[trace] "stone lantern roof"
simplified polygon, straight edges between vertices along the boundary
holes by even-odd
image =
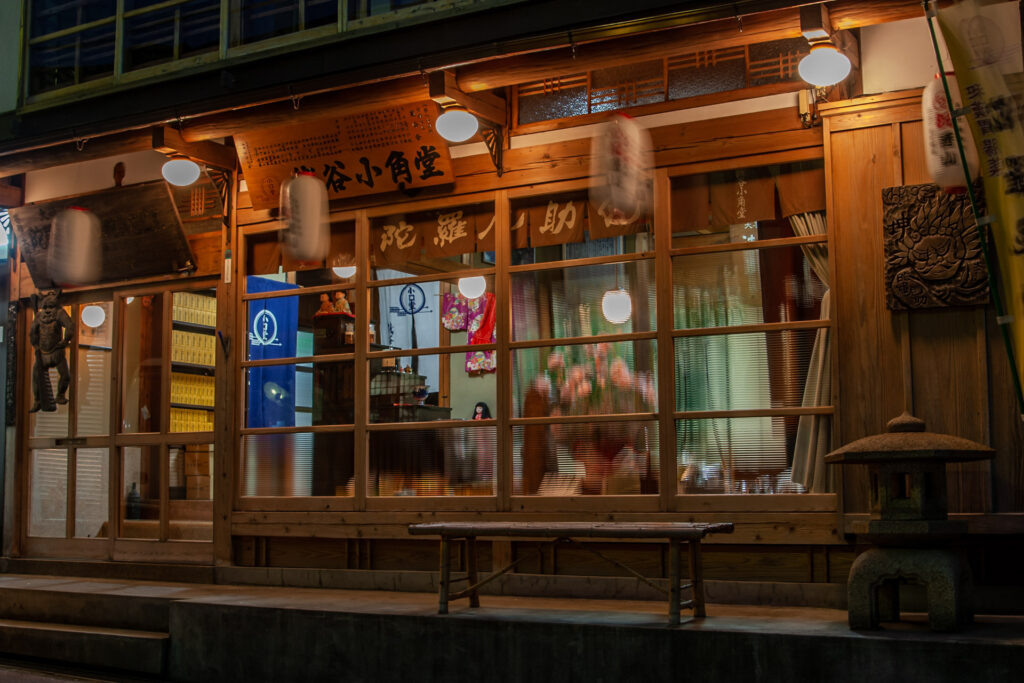
[[[946,434],[925,431],[924,421],[905,412],[887,423],[887,433],[873,435],[856,440],[826,455],[824,461],[828,463],[845,464],[860,464],[905,461],[917,461],[960,462],[990,459],[994,457],[994,450],[987,446],[964,438]]]

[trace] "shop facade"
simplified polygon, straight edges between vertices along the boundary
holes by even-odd
[[[983,306],[897,312],[885,306],[882,189],[926,183],[919,88],[834,99],[801,116],[793,70],[782,47],[763,48],[785,75],[770,82],[746,80],[737,91],[672,98],[673,79],[701,36],[731,50],[736,26],[718,22],[677,29],[656,49],[645,34],[578,47],[608,54],[631,49],[664,68],[663,102],[632,99],[632,107],[594,105],[610,65],[597,56],[585,64],[587,115],[544,118],[539,112],[576,95],[577,47],[474,63],[450,72],[466,91],[503,87],[508,103],[502,153],[414,144],[407,154],[407,187],[381,193],[373,182],[402,182],[394,162],[397,130],[377,122],[348,164],[317,157],[280,162],[312,168],[331,188],[327,258],[298,262],[282,247],[272,159],[261,165],[259,155],[283,150],[322,129],[366,126],[368,105],[345,108],[346,90],[178,122],[179,146],[224,145],[232,163],[203,173],[200,192],[169,189],[158,199],[178,216],[169,241],[187,244],[191,267],[172,273],[164,250],[163,273],[63,289],[57,303],[75,325],[67,356],[65,403],[61,368],[48,368],[52,403],[35,412],[32,297],[49,288],[33,265],[32,231],[49,205],[87,203],[102,191],[51,194],[61,150],[33,164],[25,153],[11,155],[7,169],[23,166],[26,205],[12,211],[21,259],[12,260],[12,301],[18,300],[16,442],[9,447],[5,555],[15,558],[212,566],[219,580],[344,585],[361,570],[374,570],[381,586],[408,570],[435,571],[434,543],[409,538],[407,524],[433,520],[728,521],[736,532],[707,544],[707,578],[739,583],[784,584],[782,601],[811,601],[809,584],[841,585],[858,550],[854,526],[868,511],[866,474],[828,471],[821,458],[836,446],[883,430],[887,421],[908,409],[936,430],[990,443],[998,454],[992,462],[950,470],[950,508],[973,522],[982,585],[1006,581],[1003,571],[984,562],[1012,547],[1024,499],[1020,426],[992,312]],[[655,171],[649,207],[633,216],[610,216],[589,200],[590,134],[579,129],[618,108],[640,117],[653,137]],[[355,90],[397,117],[430,103],[426,79],[417,75]],[[598,561],[566,548],[523,564],[519,572],[583,576],[608,573]],[[744,16],[746,27],[772,26],[770,41],[743,37],[747,79],[759,45],[792,39],[794,10]],[[655,544],[601,544],[603,553],[664,573],[664,550]],[[916,16],[911,3],[898,9],[831,9],[853,27]],[[96,175],[113,173],[122,134],[87,142]],[[480,543],[480,568],[518,557],[525,544]],[[558,88],[529,88],[542,71],[567,82]],[[115,187],[123,196],[139,192],[148,181]],[[154,132],[146,128],[143,154],[155,154]]]

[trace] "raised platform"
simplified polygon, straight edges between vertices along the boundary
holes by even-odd
[[[478,610],[455,604],[448,616],[437,616],[437,594],[376,591],[212,585],[11,575],[0,575],[0,617],[74,624],[127,621],[134,627],[167,634],[165,676],[168,680],[269,681],[409,681],[434,680],[543,681],[677,681],[682,677],[705,681],[832,681],[898,680],[913,681],[1014,680],[1024,666],[1024,617],[982,617],[967,631],[953,635],[931,634],[922,617],[878,632],[850,632],[844,610],[709,605],[707,620],[685,619],[679,627],[666,627],[664,602],[488,596]],[[50,628],[52,643],[61,643],[61,628]],[[152,665],[134,661],[134,671],[153,671]]]

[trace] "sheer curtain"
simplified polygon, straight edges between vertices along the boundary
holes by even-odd
[[[804,415],[799,418],[792,465],[792,480],[804,486],[809,492],[820,493],[829,490],[830,484],[823,458],[830,448],[831,430],[830,415]],[[801,404],[805,407],[831,405],[831,369],[832,347],[830,329],[821,327],[817,333],[813,347]],[[826,320],[830,318],[830,285],[827,247],[823,244],[808,244],[801,247],[814,272],[826,288],[821,300],[820,318]],[[788,217],[796,236],[826,235],[826,221],[824,212],[816,212],[797,214]]]

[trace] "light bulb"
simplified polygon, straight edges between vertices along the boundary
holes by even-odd
[[[92,304],[83,307],[81,311],[81,320],[87,327],[96,328],[104,323],[106,316],[104,309],[98,305]]]
[[[332,270],[334,274],[338,277],[343,279],[347,279],[352,277],[356,274],[357,268],[356,266],[342,266],[340,267],[333,267]]]
[[[201,170],[199,165],[190,159],[178,158],[167,160],[162,167],[161,172],[165,180],[173,185],[182,187],[190,185],[196,181],[199,177]]]
[[[631,296],[624,290],[620,288],[609,290],[602,296],[602,312],[607,321],[613,324],[620,324],[624,323],[631,317],[632,309]]]
[[[458,282],[458,288],[461,295],[468,299],[476,299],[483,295],[486,289],[486,279],[482,276],[472,276],[474,277],[460,278]]]
[[[841,81],[849,75],[851,68],[850,60],[829,42],[821,42],[811,46],[810,53],[801,60],[798,66],[798,71],[801,78],[810,84],[819,87],[831,86]]]
[[[438,117],[435,123],[435,129],[444,139],[450,142],[462,142],[472,137],[478,131],[479,123],[474,115],[462,108],[449,108]]]

